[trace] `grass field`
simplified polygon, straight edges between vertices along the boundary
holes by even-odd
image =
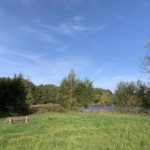
[[[48,114],[33,115],[31,120],[27,123],[19,123],[9,124],[5,123],[5,119],[0,119],[0,150],[150,150],[150,117],[142,116],[134,116],[114,114],[94,113],[66,113],[62,114],[56,113],[46,113]]]

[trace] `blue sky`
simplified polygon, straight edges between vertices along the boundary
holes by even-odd
[[[114,90],[118,82],[123,80],[128,81],[141,79],[146,81],[147,79],[140,69],[140,61],[146,53],[146,45],[149,39],[150,31],[150,0],[0,0],[0,76],[12,76],[16,73],[22,72],[25,76],[30,78],[36,84],[45,83],[53,83],[58,85],[61,81],[68,73],[72,68],[80,79],[87,77],[91,79],[95,87],[100,87]]]

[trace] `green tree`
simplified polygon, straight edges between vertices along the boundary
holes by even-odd
[[[139,100],[136,89],[137,89],[136,83],[134,82],[128,83],[130,82],[120,82],[117,86],[117,90],[115,92],[115,103],[119,109],[120,108],[122,110],[130,112],[133,112],[135,107],[137,107],[139,104]]]
[[[27,112],[28,105],[27,104],[27,99],[28,91],[24,82],[22,75],[15,75],[14,78],[0,78],[0,112],[3,112],[8,114],[11,113],[16,113],[23,114]]]
[[[48,84],[46,85],[42,85],[36,86],[33,92],[34,102],[35,104],[39,104],[52,103],[57,103],[58,101],[58,87],[52,84]]]
[[[33,95],[33,91],[34,91],[36,86],[28,79],[24,79],[22,76],[22,79],[26,88],[28,94],[27,94],[26,98],[26,102],[29,106],[30,105],[34,104],[34,100],[35,102]]]
[[[142,68],[144,71],[146,73],[150,75],[150,43],[149,41],[147,48],[148,46],[148,51],[146,56],[144,58],[142,62]]]
[[[40,104],[44,103],[43,96],[43,85],[38,85],[40,86],[36,86],[32,93],[34,100],[34,104]]]
[[[102,105],[108,105],[113,104],[113,94],[110,90],[106,90],[101,88],[94,88],[94,102]]]
[[[138,96],[140,100],[140,107],[141,107],[143,111],[147,113],[150,108],[150,87],[149,86],[145,84],[140,81],[137,82],[138,89],[137,93],[138,91]]]
[[[59,94],[60,104],[69,109],[70,109],[77,104],[77,102],[75,96],[76,82],[77,82],[75,72],[73,71],[71,71],[67,77],[61,82],[60,87]]]
[[[78,104],[81,105],[86,106],[90,104],[90,103],[94,103],[94,91],[93,87],[92,83],[93,85],[92,81],[88,80],[90,79],[86,79],[83,81],[78,80],[77,85],[75,90],[75,94]]]
[[[103,95],[103,90],[100,88],[94,88],[94,103],[101,103],[100,100],[101,102],[102,93]]]

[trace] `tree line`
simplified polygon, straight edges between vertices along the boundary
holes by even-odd
[[[28,113],[28,110],[29,106],[39,104],[44,104],[49,103],[58,104],[62,106],[66,109],[72,109],[76,107],[85,106],[95,103],[100,104],[112,104],[113,102],[113,94],[110,90],[106,90],[101,88],[94,88],[93,86],[93,82],[89,79],[86,78],[83,80],[78,79],[74,71],[71,71],[68,75],[68,76],[63,79],[59,86],[57,86],[53,84],[46,84],[36,85],[28,79],[25,79],[22,74],[16,75],[15,74],[13,78],[7,77],[0,77],[0,113],[11,114],[11,113],[22,114]]]
[[[22,74],[16,75],[12,78],[8,78],[2,77],[0,79],[0,113],[8,114],[10,115],[11,113],[22,114],[28,113],[29,106],[39,104],[44,104],[48,103],[57,104],[61,105],[65,109],[73,109],[82,106],[87,106],[91,104],[112,105],[116,106],[117,110],[121,111],[130,112],[148,112],[150,109],[150,88],[149,84],[146,84],[140,81],[134,82],[120,82],[117,86],[114,94],[110,90],[106,90],[101,88],[95,88],[91,80],[86,78],[83,80],[78,79],[74,71],[71,71],[68,76],[63,79],[59,86],[52,84],[46,84],[36,85],[29,80],[24,78]]]

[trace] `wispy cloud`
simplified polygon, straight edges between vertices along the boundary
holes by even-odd
[[[0,65],[1,71],[0,76],[3,76],[2,72],[6,72],[7,69],[8,75],[13,75],[13,73],[17,73],[21,72],[26,75],[30,77],[36,84],[43,83],[51,83],[58,84],[67,73],[72,69],[73,69],[77,72],[81,71],[89,66],[89,62],[84,58],[80,56],[71,56],[73,55],[67,56],[62,56],[49,59],[50,58],[42,58],[37,57],[40,55],[36,54],[32,54],[32,52],[27,52],[21,51],[23,52],[16,50],[0,49],[0,57],[4,59],[0,59]]]
[[[69,52],[66,50],[71,47],[74,43],[71,43],[67,44],[58,48],[55,49],[56,52],[59,52],[64,54]],[[39,56],[37,57],[39,58],[44,57],[49,55],[51,52],[50,51],[48,52],[43,53]]]
[[[51,25],[47,25],[44,27],[52,31],[65,35],[71,37],[75,37],[82,32],[88,31],[91,29],[82,24],[70,22],[65,22],[63,23],[62,23],[56,26]]]
[[[106,28],[107,28],[121,19],[123,18],[121,17],[114,19],[106,23],[99,26],[94,29],[93,30],[91,33],[92,34],[94,34],[100,31],[105,29]]]
[[[39,58],[40,54],[33,54],[33,52],[20,51],[16,50],[11,50],[3,48],[0,48],[0,58],[1,56],[0,63],[0,67],[1,69],[0,76],[6,75],[2,73],[6,73],[8,75],[12,77],[13,73],[17,73],[21,72],[26,76],[30,78],[33,82],[37,84],[44,83],[50,83],[59,84],[60,82],[67,74],[71,69],[74,69],[77,73],[82,72],[87,69],[91,67],[91,63],[88,59],[83,57],[84,56],[75,56],[71,55],[67,56],[62,56],[49,59],[49,56],[48,58],[42,57]],[[116,88],[116,85],[121,81],[135,81],[142,78],[140,75],[117,75],[119,76],[114,76],[110,77],[108,76],[97,79],[94,80],[94,86],[97,87],[101,87],[107,89],[111,89],[113,92]],[[101,67],[94,73],[92,73],[96,76],[97,76],[101,75],[105,68]]]
[[[51,43],[56,43],[56,41],[52,35],[51,33],[46,30],[42,29],[43,28],[32,27],[29,25],[25,25],[27,26],[20,26],[19,30],[24,34],[30,36],[31,38],[35,38],[41,41],[43,41]]]
[[[83,21],[85,18],[84,17],[80,15],[81,16],[75,16],[74,15],[73,20],[78,21]]]
[[[109,89],[114,92],[116,88],[118,83],[122,81],[126,81],[130,82],[132,81],[136,81],[142,78],[141,77],[140,75],[117,75],[119,76],[105,77],[104,77],[100,79],[95,80],[94,82],[94,86],[97,87],[101,87],[105,89]]]
[[[26,7],[30,7],[31,5],[34,1],[35,0],[18,0],[20,3]]]
[[[148,0],[140,0],[141,5],[145,7],[149,6],[150,5],[150,1]]]
[[[83,39],[96,33],[108,27],[120,19],[115,19],[107,23],[102,25],[95,28],[89,27],[82,22],[81,21],[82,18],[76,16],[69,21],[61,23],[57,25],[45,24],[42,21],[36,24],[20,26],[18,30],[19,30],[21,34],[30,38],[34,38],[40,41],[45,42],[56,45],[55,51],[59,52],[63,55],[59,55],[56,57],[48,57],[46,56],[52,52],[50,51],[44,52],[40,51],[39,53],[33,53],[33,51],[26,51],[14,49],[10,49],[0,48],[0,57],[4,59],[0,59],[0,67],[3,73],[6,70],[10,72],[7,74],[22,72],[27,75],[36,83],[49,83],[47,82],[58,84],[63,77],[73,68],[76,72],[81,72],[85,69],[89,67],[91,63],[88,59],[83,56],[76,56],[66,51],[68,49],[75,44]],[[61,36],[68,37],[76,37],[71,40],[69,39],[70,42],[66,43],[61,41]],[[99,68],[95,74],[96,75],[100,74],[103,70],[103,68]],[[85,35],[78,39],[78,35]],[[96,82],[100,83],[101,81]]]
[[[97,69],[96,70],[93,74],[93,76],[99,76],[104,70],[104,68],[102,67],[100,67]]]
[[[67,50],[69,48],[75,44],[76,44],[82,40],[83,39],[87,38],[92,35],[98,32],[107,28],[121,19],[123,17],[119,17],[117,18],[112,20],[104,24],[97,27],[93,28],[88,27],[83,24],[77,24],[73,22],[72,21],[68,22],[61,23],[61,24],[57,26],[47,25],[43,25],[43,28],[46,28],[46,30],[51,30],[49,31],[59,33],[65,36],[74,37],[74,40],[71,42],[63,45],[58,48],[54,49],[56,50],[54,51],[63,52],[65,53]],[[42,57],[47,55],[51,52],[48,52],[44,54],[43,53]],[[79,20],[80,16],[76,16],[75,16],[75,18],[77,17]],[[81,36],[77,37],[78,33]]]
[[[33,25],[29,24],[20,26],[17,30],[26,36],[30,37],[30,38],[39,40],[44,42],[48,42],[54,44],[62,43],[60,42],[64,40],[63,39],[62,37],[64,36],[64,38],[78,39],[79,38],[81,34],[87,33],[92,30],[91,29],[79,21],[80,20],[84,17],[81,16],[76,16],[70,19],[65,22],[61,22],[56,25],[54,25],[42,22],[43,21],[38,20],[38,22],[31,24]],[[67,45],[69,44],[65,44],[63,45]]]
[[[83,16],[74,16],[73,18],[68,21],[59,23],[58,25],[46,24],[42,22],[38,22],[38,24],[32,25],[25,25],[20,27],[20,29],[23,33],[24,34],[32,38],[36,38],[36,39],[41,41],[46,42],[53,44],[56,44],[61,43],[61,42],[63,39],[59,37],[65,36],[63,37],[73,38],[71,42],[69,43],[64,43],[63,45],[61,44],[60,48],[56,48],[56,50],[62,50],[66,49],[70,47],[70,45],[74,45],[71,43],[75,43],[81,41],[82,39],[87,37],[107,28],[121,19],[122,17],[117,18],[110,21],[97,27],[94,28],[86,26],[83,21],[81,24],[81,20],[83,19]]]
[[[58,8],[60,6],[64,8],[62,9],[70,10],[72,8],[77,7],[83,4],[83,2],[87,1],[85,0],[53,0],[51,3],[52,5]]]
[[[57,28],[61,30],[57,30],[65,34],[66,35],[74,37],[79,33],[84,32],[82,31],[86,31],[90,30],[86,27],[82,25],[78,24],[64,23],[63,22],[60,26],[60,27]]]

